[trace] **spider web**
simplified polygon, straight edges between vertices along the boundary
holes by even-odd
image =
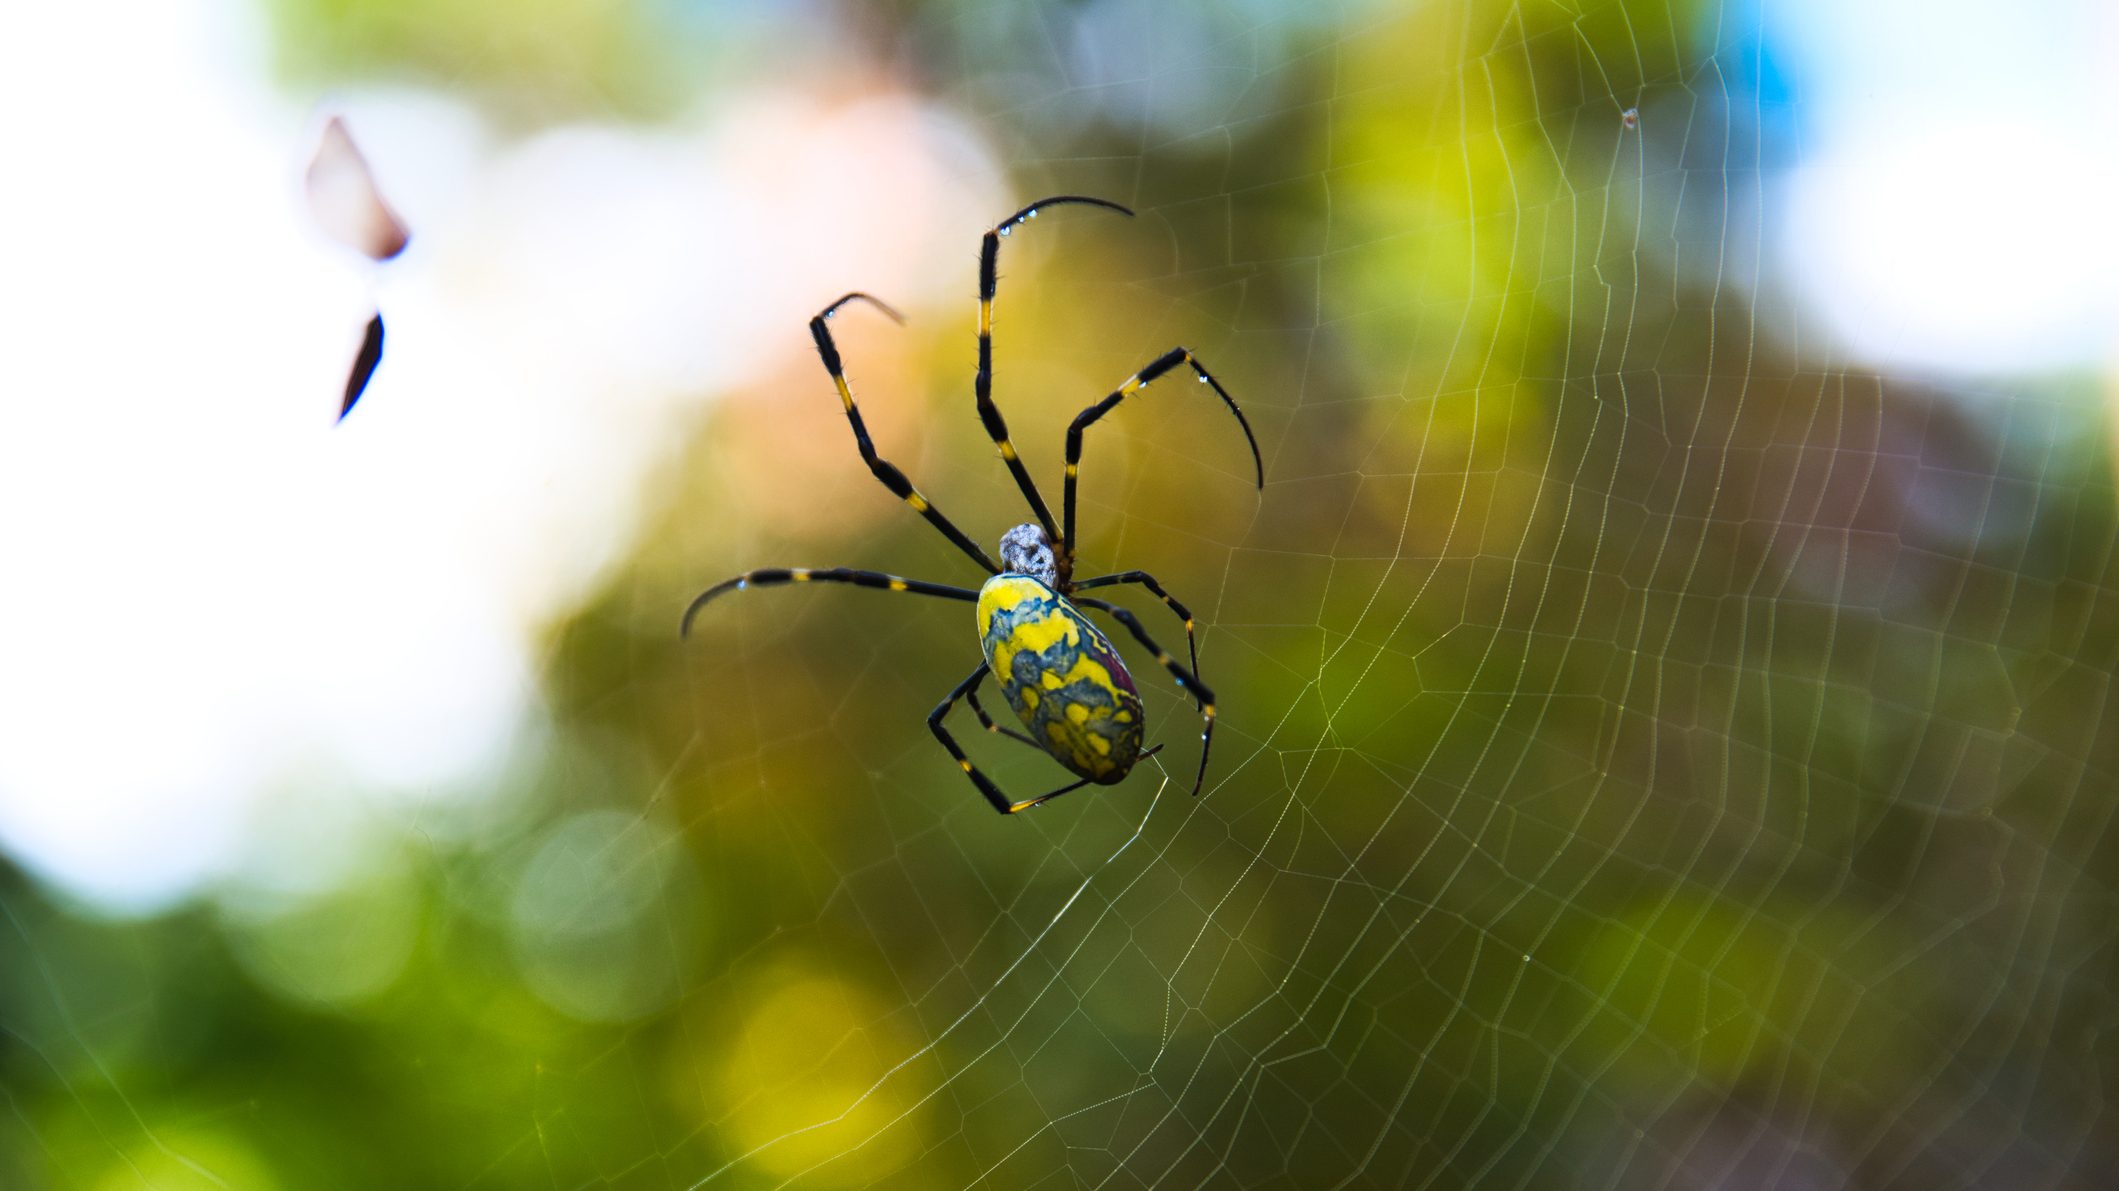
[[[1242,492],[1239,444],[1205,404],[1163,393],[1094,433],[1086,554],[1154,571],[1203,614],[1202,659],[1226,711],[1206,797],[1183,799],[1185,763],[1000,824],[948,776],[916,722],[969,653],[951,614],[832,601],[728,609],[723,648],[653,695],[689,703],[692,723],[749,722],[686,734],[684,830],[729,845],[770,821],[815,858],[810,892],[763,909],[776,939],[687,995],[767,1022],[743,1044],[778,1051],[793,1010],[752,1003],[751,968],[788,954],[854,989],[782,1072],[756,1070],[753,1106],[792,1086],[820,1100],[809,1115],[740,1106],[705,1117],[723,1149],[703,1180],[930,1181],[1001,1185],[2049,1185],[2107,1160],[2098,1039],[2108,1015],[2104,669],[2096,593],[2107,584],[2110,490],[2080,394],[1925,384],[1846,366],[1762,276],[1770,175],[1792,163],[1792,124],[1761,90],[1756,35],[1605,8],[1356,15],[1334,39],[1257,75],[1285,27],[1212,27],[1167,71],[1122,61],[1046,91],[987,98],[992,119],[1032,130],[1088,103],[1133,108],[1136,140],[1111,160],[1017,158],[1019,176],[1137,202],[1149,230],[1040,226],[1056,255],[1003,291],[999,381],[1024,444],[1055,442],[1058,419],[1169,342],[1187,342],[1236,386],[1269,443],[1265,493]],[[938,429],[921,468],[983,523],[1013,504],[970,434]],[[1321,122],[1332,138],[1298,164],[1245,148]],[[1247,80],[1211,122],[1190,107],[1226,71]],[[894,531],[862,564],[941,555]],[[1051,766],[981,758],[1027,791]],[[1159,735],[1183,740],[1187,715],[1165,687]],[[1156,45],[1185,32],[1119,8]],[[648,587],[633,605],[651,626],[667,602]],[[782,697],[820,707],[817,719],[781,715]]]
[[[1245,407],[1265,452],[1266,487],[1253,492],[1241,435],[1206,391],[1167,378],[1097,425],[1083,458],[1083,569],[1147,569],[1199,616],[1201,668],[1221,707],[1205,792],[1188,799],[1198,716],[1122,636],[1165,751],[1127,780],[1002,820],[960,778],[920,720],[979,658],[962,606],[846,589],[754,591],[715,605],[689,643],[673,640],[677,614],[697,588],[753,565],[854,566],[967,585],[979,575],[862,471],[812,360],[725,396],[665,483],[638,552],[558,635],[543,675],[553,730],[521,767],[522,806],[476,846],[425,851],[437,941],[412,989],[311,1048],[307,1076],[242,1064],[211,1099],[230,1110],[283,1085],[398,1100],[361,1118],[380,1136],[436,1141],[422,1178],[457,1186],[2092,1186],[2114,1177],[2111,678],[2119,621],[2106,417],[2092,381],[1977,382],[1866,363],[1825,328],[1774,260],[1779,181],[1805,160],[1806,92],[1774,72],[1759,12],[1604,6],[1359,6],[1303,18],[1247,4],[1203,15],[1109,2],[1043,17],[936,8],[901,31],[933,90],[997,141],[1016,197],[1088,192],[1133,205],[1135,221],[1057,210],[1009,239],[996,308],[997,397],[1051,502],[1067,420],[1169,345],[1191,346]],[[1028,515],[970,408],[970,233],[922,266],[962,282],[960,321],[839,318],[833,326],[881,450],[982,544]],[[102,1126],[58,1125],[12,1096],[20,1129],[46,1156],[96,1149],[160,1094],[149,1061],[67,1085]],[[114,1005],[78,991],[21,996],[80,1048],[158,1017],[118,979]],[[1062,780],[1051,761],[981,732],[960,707],[951,726],[1003,788],[1027,798]],[[37,972],[62,963],[39,902],[10,890],[3,902]],[[155,1144],[204,1185],[242,1185],[246,1171],[164,1129]],[[1175,654],[1178,622],[1133,588],[1116,592]],[[324,1182],[349,1143],[309,1141]],[[305,1037],[306,1024],[263,1021],[251,1041]],[[372,891],[321,923],[359,924]]]

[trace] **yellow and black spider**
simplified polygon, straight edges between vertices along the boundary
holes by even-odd
[[[1203,717],[1202,751],[1193,794],[1203,785],[1215,716],[1214,693],[1199,680],[1193,616],[1146,572],[1136,570],[1077,580],[1073,579],[1077,475],[1084,432],[1128,396],[1183,364],[1216,393],[1239,421],[1251,449],[1261,490],[1264,472],[1255,439],[1238,405],[1191,352],[1181,346],[1167,351],[1075,418],[1066,433],[1063,520],[1059,528],[1016,451],[992,395],[991,325],[1000,239],[1047,207],[1081,203],[1133,215],[1119,203],[1065,194],[1031,204],[985,233],[981,253],[976,403],[982,422],[1037,518],[1003,535],[998,565],[914,487],[902,471],[878,455],[855,401],[826,322],[849,301],[865,301],[902,324],[899,313],[866,293],[848,293],[814,317],[809,325],[818,353],[839,394],[862,458],[875,476],[992,576],[977,590],[851,569],[768,568],[750,571],[704,590],[685,610],[681,631],[687,634],[698,610],[725,591],[802,582],[833,582],[975,602],[984,661],[928,715],[929,728],[991,805],[1003,815],[1023,811],[1090,783],[1115,784],[1161,745],[1142,752],[1142,706],[1137,687],[1110,641],[1076,606],[1104,611],[1123,625],[1194,700]],[[1012,802],[969,759],[942,722],[959,698],[967,700],[983,727],[1041,749],[1081,779],[1037,798]],[[1190,670],[1169,657],[1129,610],[1075,592],[1134,583],[1156,595],[1183,621],[1190,649]],[[1029,734],[998,727],[979,704],[975,691],[990,671]]]

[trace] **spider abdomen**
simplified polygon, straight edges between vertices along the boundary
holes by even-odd
[[[1139,758],[1143,732],[1142,704],[1134,683],[1108,638],[1064,597],[1042,581],[1024,574],[1002,573],[989,580],[980,591],[977,612],[982,649],[991,672],[1034,743],[1078,776],[1103,785],[1121,781]]]

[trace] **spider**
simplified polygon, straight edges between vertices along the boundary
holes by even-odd
[[[1175,347],[1159,356],[1073,420],[1066,433],[1062,520],[1058,525],[1011,442],[1002,414],[992,399],[992,315],[1000,240],[1047,207],[1084,204],[1132,216],[1133,211],[1112,201],[1066,194],[1032,203],[984,233],[980,263],[978,362],[974,385],[978,415],[1038,520],[1013,527],[999,541],[999,564],[960,530],[891,463],[877,454],[849,384],[827,322],[849,302],[865,302],[902,325],[898,312],[867,293],[847,293],[810,320],[808,330],[839,396],[861,457],[874,476],[991,576],[979,590],[853,569],[764,568],[749,571],[706,589],[691,602],[681,621],[683,635],[706,603],[733,589],[828,581],[976,603],[983,660],[928,716],[929,729],[991,806],[1003,815],[1021,812],[1092,783],[1114,785],[1162,745],[1142,751],[1143,711],[1139,692],[1112,642],[1080,610],[1100,610],[1122,624],[1187,693],[1203,716],[1202,752],[1192,794],[1203,786],[1216,712],[1213,692],[1199,679],[1193,615],[1144,570],[1125,571],[1079,580],[1074,578],[1077,477],[1084,432],[1129,396],[1182,365],[1217,394],[1240,424],[1253,456],[1258,488],[1263,486],[1262,460],[1248,422],[1231,396],[1188,348]],[[943,723],[959,699],[968,703],[984,729],[1041,749],[1080,779],[1031,800],[1011,800],[973,763]],[[1184,624],[1191,667],[1173,660],[1129,610],[1078,592],[1117,585],[1140,585],[1159,598]],[[977,700],[976,689],[991,674],[1028,734],[997,726]]]

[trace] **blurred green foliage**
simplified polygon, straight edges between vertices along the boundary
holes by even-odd
[[[0,1182],[26,1186],[457,1186],[927,1185],[1188,1184],[1707,1185],[1763,1155],[1865,1186],[2052,1185],[2111,1162],[2111,668],[2119,635],[2112,485],[2101,412],[2068,389],[1976,394],[1815,365],[1758,328],[1747,289],[1690,271],[1674,190],[1721,192],[1736,174],[1684,143],[1739,131],[1706,70],[1712,16],[1664,6],[1349,5],[1332,22],[1289,26],[1236,73],[1278,104],[1155,144],[1118,119],[1069,126],[1046,40],[1005,38],[956,8],[907,8],[841,34],[985,111],[1026,195],[1072,189],[1139,202],[1136,224],[1039,226],[1004,283],[1000,384],[1020,443],[1046,464],[1073,410],[1172,341],[1196,347],[1245,403],[1267,452],[1267,491],[1250,492],[1238,438],[1209,402],[1145,402],[1098,431],[1085,474],[1085,555],[1152,570],[1202,617],[1202,657],[1225,714],[1207,797],[1192,804],[1161,771],[1000,822],[935,751],[920,718],[977,657],[966,614],[855,593],[772,593],[729,602],[681,644],[675,615],[698,586],[756,564],[856,565],[961,581],[963,567],[862,475],[825,389],[725,394],[677,472],[641,555],[552,639],[546,675],[555,731],[476,843],[404,841],[363,886],[295,904],[114,926],[77,917],[9,878]],[[667,111],[688,53],[659,6],[279,3],[271,10],[290,71],[490,88],[503,111]],[[1017,500],[971,415],[969,300],[960,323],[920,327],[876,388],[909,407],[903,456],[989,540]],[[1172,688],[1145,678],[1170,774],[1186,774],[1193,718]],[[757,469],[799,435],[847,448],[826,477]],[[1012,790],[1050,781],[1050,764],[981,745],[981,759]],[[830,500],[858,513],[781,521],[760,541],[759,509]]]
[[[618,4],[605,0],[532,0],[510,4],[489,0],[262,0],[274,34],[272,48],[278,69],[291,85],[306,89],[386,82],[439,87],[484,98],[484,110],[503,124],[531,127],[573,118],[651,118],[672,116],[697,99],[701,77],[757,77],[763,65],[754,57],[770,6],[678,0]]]

